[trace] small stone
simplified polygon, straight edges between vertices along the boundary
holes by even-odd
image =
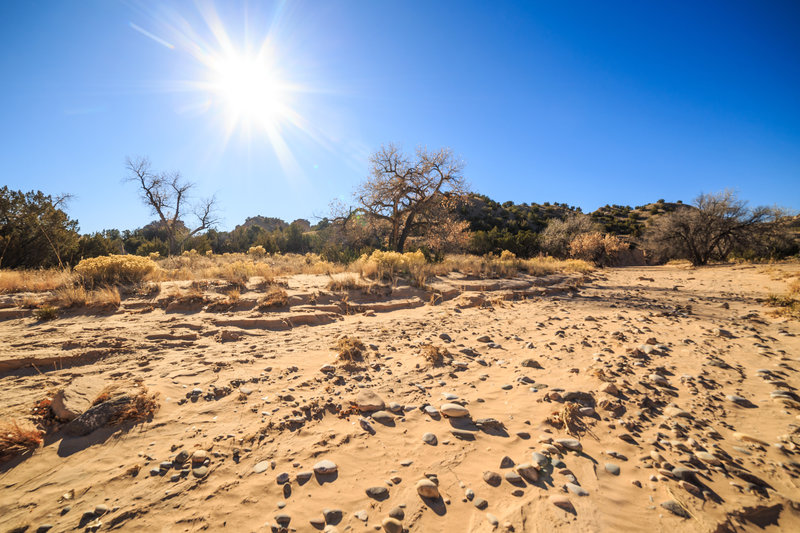
[[[539,470],[532,465],[527,463],[524,463],[517,466],[517,472],[525,479],[530,482],[534,482],[538,481],[539,477]]]
[[[578,496],[588,496],[589,492],[582,487],[572,482],[569,482],[564,485],[569,491]]]
[[[336,473],[339,467],[333,462],[329,460],[323,460],[316,463],[313,467],[314,473],[321,475]]]
[[[619,466],[612,463],[606,463],[605,466],[605,470],[609,473],[616,476],[620,475],[620,468]]]
[[[437,438],[433,433],[425,433],[422,438],[423,442],[430,445],[435,446],[438,444]]]
[[[395,507],[389,511],[389,516],[398,520],[401,521],[404,519],[405,515],[404,511],[401,507],[397,506]]]
[[[326,523],[331,524],[336,524],[342,520],[343,512],[339,509],[323,509],[323,516]]]
[[[473,499],[473,505],[480,510],[486,509],[488,506],[488,501],[482,498],[478,497]]]
[[[567,449],[580,452],[583,448],[579,440],[573,439],[556,439],[554,442]]]
[[[370,487],[366,489],[366,493],[368,497],[378,500],[382,500],[389,497],[389,492],[387,488],[382,486],[376,486],[374,487]]]
[[[500,467],[501,469],[506,468],[512,468],[514,465],[514,461],[508,456],[504,456],[501,460]]]
[[[283,527],[287,527],[291,521],[291,516],[287,514],[283,513],[274,516],[275,519],[278,524]]]
[[[193,464],[201,464],[205,462],[208,457],[207,451],[200,449],[196,449],[192,454],[191,458]]]
[[[193,469],[192,472],[193,475],[198,478],[202,478],[206,476],[208,472],[208,468],[205,466],[200,466]]]
[[[357,396],[355,402],[359,410],[363,412],[376,411],[383,410],[385,407],[385,402],[378,394],[370,390],[362,390]]]
[[[439,493],[438,486],[434,482],[427,478],[423,478],[416,483],[415,487],[419,495],[426,498],[432,498],[434,499],[439,497]]]
[[[290,477],[289,473],[284,472],[282,473],[281,473],[277,476],[276,480],[279,485],[283,485],[289,481]]]
[[[391,517],[388,517],[383,520],[381,524],[385,532],[390,533],[402,533],[403,527],[401,522],[395,518]]]
[[[660,505],[674,514],[683,518],[690,518],[690,514],[677,502],[674,500],[668,500],[661,503]]]
[[[494,527],[496,527],[499,523],[499,521],[497,517],[490,513],[487,513],[486,516],[488,522]]]
[[[353,513],[353,516],[360,520],[364,521],[365,523],[368,519],[368,513],[364,510],[358,510]]]
[[[574,507],[570,500],[566,496],[553,494],[548,499],[550,503],[568,512],[574,512]]]
[[[490,471],[485,471],[483,474],[483,480],[488,484],[495,486],[499,486],[502,481],[502,477],[498,473]]]
[[[460,405],[452,403],[446,403],[441,406],[440,411],[445,416],[453,418],[457,418],[469,416],[469,411],[464,407]]]

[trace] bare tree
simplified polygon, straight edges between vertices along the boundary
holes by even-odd
[[[688,259],[694,266],[705,265],[712,259],[726,259],[732,252],[757,248],[775,232],[781,229],[780,219],[787,214],[782,210],[772,207],[747,208],[747,202],[738,199],[733,191],[728,190],[711,194],[702,194],[696,198],[692,206],[686,206],[656,218],[645,234],[645,247],[657,255],[657,259],[682,258]]]
[[[156,173],[152,171],[150,161],[146,158],[128,158],[125,163],[128,174],[126,181],[137,183],[142,201],[151,208],[152,212],[159,217],[160,222],[167,234],[169,253],[179,252],[185,241],[196,234],[211,228],[220,221],[216,216],[216,200],[214,196],[200,201],[193,206],[187,206],[190,199],[190,191],[195,185],[183,180],[179,172],[165,173]],[[190,209],[198,221],[194,229],[184,229],[181,217],[186,209]]]
[[[414,161],[404,155],[394,144],[382,147],[371,158],[371,174],[357,189],[355,194],[356,206],[350,210],[344,218],[345,225],[362,217],[384,223],[388,230],[388,244],[391,249],[402,252],[409,237],[415,233],[425,233],[425,229],[439,220],[447,203],[465,193],[465,181],[462,174],[464,164],[455,158],[451,150],[444,148],[437,151],[430,151],[421,147],[416,150]]]

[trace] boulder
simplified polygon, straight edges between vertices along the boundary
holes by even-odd
[[[357,396],[354,402],[360,411],[364,412],[379,411],[385,409],[385,402],[378,394],[370,390],[362,390]]]
[[[66,387],[58,391],[53,398],[51,404],[51,409],[54,415],[58,418],[65,421],[71,421],[75,419],[90,408],[95,400],[105,388],[106,384],[103,380],[96,376],[84,376],[76,379]]]

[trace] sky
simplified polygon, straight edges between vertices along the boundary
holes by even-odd
[[[465,163],[465,177],[473,190],[498,201],[567,203],[591,211],[606,204],[641,205],[658,199],[691,201],[697,194],[731,188],[753,205],[776,205],[800,211],[800,3],[793,1],[548,2],[388,1],[283,2],[66,0],[0,3],[0,184],[15,189],[74,194],[67,210],[84,232],[141,227],[153,219],[133,183],[124,182],[126,158],[148,157],[155,171],[176,172],[195,184],[196,199],[216,195],[223,230],[256,215],[315,220],[328,214],[331,200],[347,201],[369,171],[369,155],[383,144],[394,142],[411,154],[417,146],[450,147]]]

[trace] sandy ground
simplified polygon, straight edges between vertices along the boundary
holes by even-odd
[[[235,309],[211,312],[163,303],[170,290],[152,299],[128,299],[116,313],[73,313],[43,324],[7,311],[0,325],[0,417],[27,416],[33,404],[86,375],[103,384],[140,380],[159,395],[161,407],[151,421],[100,429],[84,437],[70,437],[57,427],[35,453],[0,466],[0,531],[53,525],[51,531],[120,529],[128,531],[270,531],[288,517],[290,531],[376,531],[391,513],[410,531],[800,531],[800,397],[800,323],[771,316],[761,299],[786,288],[778,273],[799,269],[795,264],[772,267],[732,266],[703,268],[641,267],[597,271],[577,290],[578,279],[475,281],[454,277],[437,281],[438,297],[403,286],[390,295],[327,295],[313,275],[288,280],[289,306],[263,314],[251,308],[258,292],[246,291]],[[363,370],[343,370],[331,348],[342,335],[357,336],[368,346]],[[364,391],[375,392],[387,405],[380,414],[360,413],[351,404]],[[164,464],[196,449],[207,451],[206,469]],[[569,430],[546,421],[569,405],[582,409]],[[449,351],[442,366],[431,366],[419,353],[429,343]],[[414,485],[426,476],[438,483],[439,498],[422,498]],[[466,407],[467,417],[447,417],[438,412],[446,402]],[[337,464],[334,474],[314,475],[314,465],[325,459]]]

